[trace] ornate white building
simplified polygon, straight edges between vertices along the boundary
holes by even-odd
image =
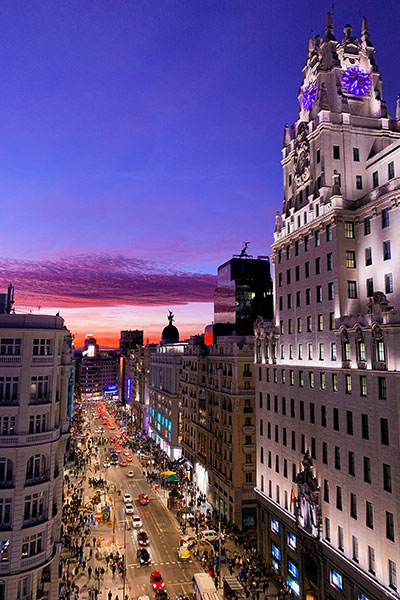
[[[61,523],[64,455],[68,435],[73,393],[72,340],[61,316],[8,314],[0,307],[0,347],[0,600],[36,600],[40,598],[54,599],[58,597],[58,571],[61,546]]]
[[[310,600],[374,600],[400,597],[400,530],[399,525],[400,479],[398,474],[400,417],[398,405],[400,386],[400,241],[396,241],[400,226],[400,100],[394,118],[388,112],[382,93],[382,82],[365,18],[362,23],[361,41],[352,36],[351,26],[345,25],[343,41],[335,40],[332,18],[328,12],[325,37],[309,40],[307,58],[300,87],[298,119],[291,129],[285,126],[283,156],[284,201],[282,215],[277,215],[273,246],[275,322],[257,321],[255,328],[257,439],[257,493],[261,530],[259,550],[297,596]]]

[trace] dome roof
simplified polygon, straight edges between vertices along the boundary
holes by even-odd
[[[170,323],[170,324],[165,327],[162,332],[162,342],[167,343],[172,343],[179,342],[179,332],[177,328],[175,326]]]

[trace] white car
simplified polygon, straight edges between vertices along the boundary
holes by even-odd
[[[141,528],[143,525],[142,521],[140,517],[141,516],[136,515],[132,517],[132,524],[134,528]]]
[[[132,471],[128,471],[127,475],[129,478],[133,478],[134,476],[134,472]]]
[[[130,493],[125,493],[124,496],[123,500],[125,504],[130,504],[134,501],[133,500]]]
[[[187,536],[183,536],[180,540],[180,545],[182,546],[186,546],[189,548],[194,545],[197,541],[197,537],[193,535],[185,535]]]
[[[219,539],[219,535],[217,531],[213,530],[203,530],[200,535],[202,539],[206,541],[211,542],[215,541]],[[221,534],[221,539],[225,538],[224,537],[222,533]]]
[[[110,461],[109,460],[105,460],[103,464],[103,467],[106,468],[110,467],[111,465]]]
[[[133,514],[134,512],[134,508],[132,503],[127,503],[125,506],[125,513],[128,514]]]

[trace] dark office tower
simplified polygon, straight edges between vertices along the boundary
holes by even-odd
[[[214,295],[214,324],[228,323],[233,325],[232,330],[235,330],[237,335],[252,335],[256,318],[260,316],[271,320],[273,314],[272,287],[269,260],[260,257],[256,259],[246,256],[241,257],[234,257],[218,268],[217,285]]]
[[[139,346],[143,346],[143,330],[121,330],[120,335],[119,348],[122,353],[127,355],[130,351],[135,349]]]

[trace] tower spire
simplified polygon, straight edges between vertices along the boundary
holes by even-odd
[[[336,41],[336,39],[334,35],[334,26],[333,15],[329,10],[326,17],[326,24],[325,33],[326,35],[325,40],[329,41],[331,40]]]

